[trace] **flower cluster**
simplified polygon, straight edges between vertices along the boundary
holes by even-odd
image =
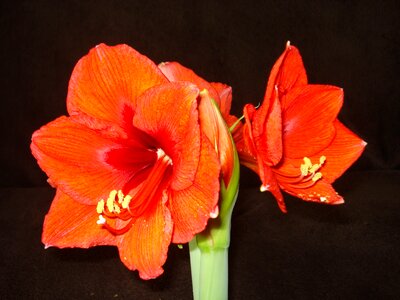
[[[239,155],[241,164],[258,173],[262,182],[261,191],[269,190],[275,196],[281,209],[286,211],[281,190],[305,200],[331,204],[343,203],[343,199],[334,190],[331,185],[362,153],[365,143],[336,119],[343,100],[343,91],[338,87],[308,84],[306,74],[298,50],[289,44],[272,69],[264,99],[258,108],[248,103],[244,108],[244,121],[230,114],[232,91],[228,85],[208,82],[177,62],[156,64],[127,45],[109,46],[102,44],[95,47],[77,63],[70,79],[67,98],[68,115],[60,117],[33,133],[31,150],[39,165],[49,177],[49,182],[57,191],[49,212],[45,218],[42,239],[45,246],[86,248],[98,245],[110,245],[118,247],[121,260],[130,270],[138,270],[141,279],[155,278],[162,273],[169,245],[187,243],[204,230],[211,219],[219,217],[221,205],[219,198],[220,190],[228,186],[233,176],[236,151]]]

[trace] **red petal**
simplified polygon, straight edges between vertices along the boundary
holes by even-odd
[[[234,157],[234,150],[230,134],[226,124],[215,103],[213,103],[207,91],[201,92],[201,100],[199,106],[199,114],[202,132],[204,133],[213,145],[216,152],[217,152],[221,166],[222,175],[226,186],[229,184],[233,169]]]
[[[197,170],[195,179],[192,185],[186,189],[178,191],[170,190],[170,198],[169,205],[174,223],[173,243],[184,243],[188,242],[198,233],[204,230],[210,216],[218,202],[219,194],[219,175],[220,171],[218,159],[212,146],[206,137],[202,137],[202,143],[201,154],[199,164]]]
[[[272,169],[258,160],[259,163],[258,168],[258,173],[262,182],[262,184],[260,190],[263,191],[270,191],[273,195],[277,201],[278,205],[282,212],[287,212],[285,203],[279,187],[278,182]]]
[[[288,97],[293,97],[291,104],[286,110],[282,112],[283,126],[283,140],[284,156],[290,158],[302,158],[306,156],[311,156],[319,152],[330,144],[335,135],[335,129],[333,124],[341,107],[343,100],[343,90],[332,86],[310,85],[297,88],[288,93]]]
[[[342,197],[336,193],[331,184],[327,182],[323,179],[316,182],[312,187],[306,188],[301,188],[283,183],[281,184],[281,188],[287,192],[292,195],[300,198],[306,201],[310,201],[314,202],[330,204],[341,204],[345,202]]]
[[[208,82],[196,74],[190,69],[183,66],[177,62],[166,62],[158,65],[160,69],[164,74],[171,82],[186,81],[194,84],[198,87],[200,91],[204,89],[208,90],[211,96],[217,103],[220,107],[220,101],[219,96],[212,85]]]
[[[213,83],[212,81],[211,85],[219,95],[220,103],[219,105],[221,113],[228,125],[232,125],[227,122],[229,121],[230,116],[229,114],[230,112],[232,100],[232,89],[230,86],[220,83]]]
[[[270,166],[275,165],[282,159],[282,127],[281,110],[279,100],[275,92],[270,100],[265,99],[260,108],[255,112],[254,119],[252,126],[254,143],[258,154],[264,163]]]
[[[198,89],[192,84],[180,82],[182,83],[171,83],[160,85],[149,90],[140,97],[133,123],[138,128],[149,134],[159,143],[156,147],[162,148],[167,155],[172,159],[174,166],[174,170],[171,187],[176,190],[185,188],[191,185],[195,175],[200,153],[200,133],[197,106]]]
[[[245,124],[243,125],[242,134],[243,141],[242,145],[244,146],[243,150],[238,150],[241,152],[246,152],[250,154],[254,157],[256,158],[257,156],[257,152],[255,143],[255,139],[253,135],[253,122],[256,109],[252,104],[246,104],[244,107],[243,112],[245,119]]]
[[[80,204],[58,189],[49,211],[45,219],[43,228],[42,241],[45,244],[46,248],[54,246],[59,248],[72,247],[88,248],[93,246],[102,245],[116,245],[115,236],[111,234],[108,230],[104,229],[96,223],[98,219],[98,215],[96,211],[96,206]]]
[[[119,237],[118,245],[121,261],[131,270],[139,270],[139,274],[142,279],[153,279],[163,273],[162,265],[166,262],[168,247],[171,240],[173,225],[169,211],[165,205],[167,198],[165,193],[156,204],[153,209],[149,210],[135,221],[130,230],[124,235]]]
[[[271,70],[264,99],[270,99],[274,92],[275,86],[277,86],[279,93],[279,98],[286,94],[289,90],[295,87],[302,86],[307,84],[307,78],[305,69],[299,52],[296,47],[292,46],[288,43],[286,48],[282,55],[278,59]]]
[[[307,77],[306,73],[301,56],[297,48],[293,46],[288,46],[285,52],[286,54],[283,60],[276,78],[276,84],[278,87],[280,97],[285,94],[290,90],[295,87],[302,86],[307,84]]]
[[[340,121],[336,120],[334,124],[336,129],[336,135],[329,147],[314,156],[316,161],[323,155],[327,158],[321,170],[323,177],[327,182],[331,183],[343,174],[359,157],[362,153],[366,145],[366,143],[351,131],[343,125]],[[312,162],[313,158],[311,158]]]
[[[134,170],[127,169],[124,171],[118,170],[106,162],[107,156],[107,152],[112,149],[116,149],[122,146],[108,136],[101,135],[99,131],[91,129],[83,125],[76,122],[77,118],[60,117],[54,121],[44,126],[33,134],[32,139],[31,149],[40,166],[48,175],[52,183],[76,200],[84,204],[90,204],[94,205],[102,198],[107,198],[110,191],[114,189],[120,189],[130,178]]]
[[[126,118],[130,118],[135,107],[136,98],[149,88],[168,81],[153,62],[130,47],[126,45],[120,45],[112,47],[101,44],[94,48],[84,57],[79,61],[75,67],[70,80],[67,101],[68,111],[70,115],[79,114],[83,113],[96,118],[113,122],[122,125],[126,125]]]

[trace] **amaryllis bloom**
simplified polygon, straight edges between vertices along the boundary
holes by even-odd
[[[163,272],[162,266],[166,260],[169,243],[186,243],[205,228],[208,220],[215,212],[218,201],[220,166],[214,147],[205,136],[199,119],[198,102],[200,89],[189,82],[171,83],[151,60],[125,45],[110,47],[103,44],[93,49],[77,63],[70,80],[67,101],[68,116],[63,116],[44,126],[33,134],[31,149],[40,166],[48,175],[50,183],[57,188],[56,196],[45,219],[42,240],[46,247],[80,247],[85,248],[98,245],[112,245],[118,247],[121,260],[130,270],[139,270],[139,275],[144,279],[155,278]]]
[[[261,106],[257,109],[251,104],[247,104],[244,108],[245,123],[243,127],[242,136],[237,142],[241,163],[258,173],[262,182],[261,191],[270,190],[275,197],[282,211],[286,211],[281,190],[307,201],[331,204],[343,203],[343,198],[335,192],[331,184],[337,178],[361,155],[366,143],[347,128],[336,118],[343,102],[343,89],[333,86],[308,84],[306,74],[301,57],[297,49],[288,43],[286,49],[274,65],[269,78],[265,95]]]

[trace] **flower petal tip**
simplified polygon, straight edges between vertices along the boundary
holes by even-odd
[[[329,204],[336,205],[344,204],[345,203],[344,198],[338,195],[338,199],[334,201],[329,203]]]
[[[209,215],[211,219],[214,219],[218,217],[219,215],[219,207],[217,204],[214,209],[211,211]]]
[[[286,214],[287,213],[287,209],[285,204],[283,202],[283,206],[281,203],[278,203],[279,208],[281,211],[281,212]]]

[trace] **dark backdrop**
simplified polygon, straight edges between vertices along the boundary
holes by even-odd
[[[42,250],[40,243],[40,226],[53,194],[47,187],[46,178],[30,154],[29,145],[32,132],[60,115],[66,114],[65,101],[69,77],[76,62],[94,46],[102,42],[109,44],[127,43],[156,62],[177,60],[208,80],[223,82],[233,87],[233,112],[239,116],[244,103],[257,103],[262,99],[269,70],[284,48],[287,40],[300,49],[311,83],[331,84],[345,88],[345,102],[339,117],[346,125],[368,142],[364,155],[337,184],[337,189],[352,201],[344,208],[330,208],[301,203],[289,197],[289,216],[282,217],[269,196],[260,196],[251,188],[259,185],[257,178],[244,169],[242,177],[242,191],[235,216],[236,224],[232,254],[232,296],[242,300],[246,294],[251,298],[278,297],[287,298],[348,295],[352,297],[367,294],[391,296],[397,294],[395,272],[400,261],[393,258],[399,237],[398,203],[400,154],[400,111],[399,40],[400,6],[397,1],[101,1],[2,1],[0,5],[1,138],[0,175],[3,240],[12,250],[2,250],[2,267],[9,269],[2,276],[7,287],[2,290],[6,298],[50,298],[65,292],[65,298],[83,298],[98,295],[95,290],[103,287],[89,270],[92,266],[101,272],[118,263],[115,251],[105,248],[83,252],[78,251]],[[119,265],[114,274],[122,274],[122,282],[133,276],[135,280],[126,283],[126,294],[132,298],[157,299],[187,298],[190,294],[187,257],[173,250],[167,266],[177,264],[167,270],[171,274],[150,283],[143,283]],[[326,226],[338,235],[321,248],[328,251],[332,245],[342,244],[343,260],[332,264],[328,255],[319,262],[320,268],[308,266],[316,257],[305,250],[314,247],[313,241],[324,236]],[[241,242],[252,244],[251,225],[257,226],[257,217],[265,221],[266,238],[258,246],[248,247]],[[76,276],[90,276],[88,285],[78,284],[73,276],[63,285],[62,277],[73,269],[67,262],[82,269]],[[347,270],[353,259],[347,259],[345,250],[350,248],[355,258],[367,250],[368,255],[361,256],[359,269]],[[364,250],[363,239],[366,233],[379,228]],[[377,281],[373,268],[383,267],[388,273]],[[331,280],[339,278],[345,269],[345,284],[333,284]],[[357,232],[353,226],[365,223],[375,225]],[[103,297],[123,296],[124,292],[113,291]],[[335,271],[323,272],[323,265],[328,263]],[[372,270],[362,268],[372,258]],[[295,238],[281,238],[294,232],[298,234]],[[242,268],[249,275],[241,280]],[[53,275],[63,266],[63,275]],[[265,210],[267,215],[251,216]],[[273,247],[284,248],[285,255]],[[306,251],[304,255],[296,256],[297,251]],[[260,257],[267,262],[259,267]],[[13,263],[22,256],[26,257],[19,263]],[[350,203],[366,203],[355,207]],[[319,276],[321,281],[322,285],[315,284]],[[310,240],[302,241],[306,233]],[[378,213],[387,218],[378,219]]]

